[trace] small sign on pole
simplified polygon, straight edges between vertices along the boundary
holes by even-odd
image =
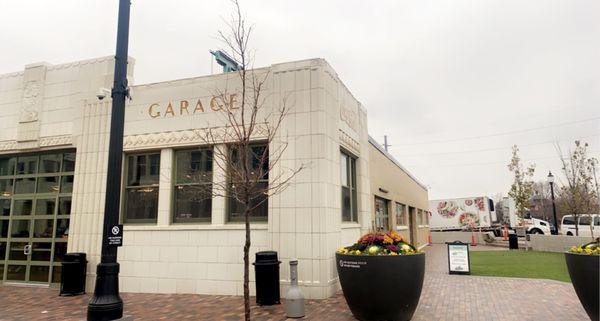
[[[114,247],[118,247],[122,246],[123,242],[123,225],[119,224],[120,225],[115,225],[110,228],[109,234],[107,238],[108,242],[108,246]]]
[[[468,243],[464,243],[459,241],[452,242],[446,242],[447,246],[448,254],[448,260],[449,274],[470,274],[470,260],[469,247]]]

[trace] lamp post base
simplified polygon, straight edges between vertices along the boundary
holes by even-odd
[[[122,318],[123,314],[123,302],[119,295],[119,281],[118,277],[119,273],[119,263],[99,263],[97,267],[97,274],[94,294],[88,305],[87,320],[90,321],[103,321],[116,320]]]

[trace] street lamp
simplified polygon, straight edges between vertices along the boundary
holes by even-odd
[[[554,190],[553,185],[554,187],[554,177],[550,170],[547,179],[550,185],[552,202],[553,214],[554,224],[555,228],[553,234],[556,235],[558,234],[558,227],[555,202]]]
[[[123,302],[119,294],[119,265],[117,261],[117,248],[122,242],[122,226],[118,225],[119,221],[121,175],[122,171],[123,136],[124,128],[125,100],[128,95],[127,74],[128,44],[130,8],[130,0],[119,0],[118,25],[113,88],[111,93],[112,101],[108,156],[107,179],[102,239],[101,260],[97,267],[95,288],[93,296],[88,305],[87,320],[113,320],[122,318],[123,310]]]

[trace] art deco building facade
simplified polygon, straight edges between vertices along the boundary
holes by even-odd
[[[290,109],[274,144],[288,143],[279,165],[288,168],[305,167],[282,193],[271,197],[252,215],[252,253],[263,250],[277,250],[281,261],[281,280],[284,289],[289,280],[288,259],[299,258],[299,282],[308,298],[330,297],[339,288],[334,258],[336,248],[355,242],[361,234],[373,228],[397,229],[418,246],[424,246],[427,238],[427,190],[367,134],[367,111],[353,96],[325,60],[313,59],[272,65],[254,70],[258,74],[267,75],[265,108],[274,108],[285,100]],[[226,144],[207,145],[202,138],[207,129],[224,126],[214,94],[227,88],[235,102],[239,81],[234,72],[200,77],[131,86],[132,100],[127,102],[124,141],[121,220],[124,225],[124,246],[119,249],[121,291],[127,292],[193,293],[242,295],[242,249],[244,236],[239,207],[225,196],[199,200],[193,197],[196,185],[217,183],[227,178],[227,172],[211,158],[213,150],[227,148]],[[23,71],[0,75],[0,244],[0,282],[52,285],[59,281],[62,257],[68,252],[86,252],[88,257],[87,291],[93,289],[95,267],[99,260],[106,179],[111,97],[99,101],[96,95],[99,89],[112,87],[114,63],[112,56],[57,65],[43,63],[28,65]],[[190,169],[203,174],[204,181],[189,181]],[[130,58],[129,79],[133,84],[134,60]],[[255,148],[265,148],[264,140],[258,135]]]

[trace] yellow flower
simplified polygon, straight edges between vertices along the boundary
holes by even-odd
[[[397,255],[399,255],[395,252],[390,252],[390,255],[394,256]]]

